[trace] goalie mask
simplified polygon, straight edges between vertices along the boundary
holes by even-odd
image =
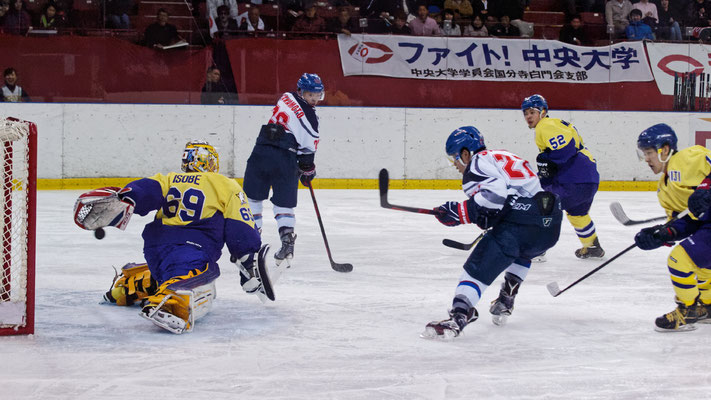
[[[215,148],[205,141],[201,140],[191,140],[186,144],[182,159],[182,164],[181,169],[185,172],[219,172],[219,156]]]

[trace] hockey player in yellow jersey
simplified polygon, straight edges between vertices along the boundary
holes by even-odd
[[[537,93],[524,99],[521,106],[526,122],[530,129],[535,129],[535,142],[540,152],[537,157],[538,174],[542,188],[560,196],[562,206],[583,247],[574,251],[577,258],[584,259],[593,258],[598,259],[603,257],[605,253],[600,245],[593,221],[588,214],[599,185],[599,176],[595,160],[590,152],[585,147],[582,139],[573,125],[563,120],[548,117],[548,106],[546,100]]]
[[[93,230],[107,226],[125,228],[133,212],[143,216],[156,210],[155,219],[145,226],[143,233],[145,263],[126,265],[104,298],[107,302],[128,306],[140,301],[142,309],[140,315],[160,327],[177,334],[192,330],[195,321],[210,310],[215,294],[215,280],[221,274],[217,262],[225,245],[241,273],[243,290],[263,298],[274,299],[265,263],[268,246],[263,246],[245,195],[236,181],[219,174],[219,154],[207,142],[196,140],[187,143],[183,155],[182,172],[156,175],[131,182],[123,188],[101,188],[81,195],[75,206],[75,221],[81,228]]]
[[[655,323],[657,331],[686,331],[695,329],[694,322],[710,323],[709,314],[711,310],[711,150],[698,145],[677,151],[677,136],[671,127],[665,124],[656,124],[642,132],[639,136],[637,144],[640,155],[656,175],[661,173],[658,185],[658,200],[670,218],[689,208],[689,214],[672,222],[669,226],[660,225],[642,229],[635,237],[635,242],[640,249],[651,250],[665,245],[673,247],[667,259],[668,268],[675,293],[676,309],[656,319]]]

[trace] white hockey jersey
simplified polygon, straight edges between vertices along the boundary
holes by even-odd
[[[287,132],[294,136],[298,145],[297,154],[310,154],[316,152],[319,140],[318,126],[319,122],[314,107],[305,102],[303,99],[294,93],[287,92],[282,95],[273,110],[273,114],[268,123],[282,125]]]
[[[477,205],[491,209],[502,209],[508,196],[512,195],[530,198],[542,190],[539,180],[527,161],[505,150],[486,150],[475,154],[463,177],[463,189],[466,195],[473,198]]]

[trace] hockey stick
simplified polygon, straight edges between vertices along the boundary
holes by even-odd
[[[449,239],[443,239],[442,244],[449,247],[461,250],[467,251],[474,247],[478,242],[480,242],[488,231],[489,230],[485,230],[471,243],[463,243],[459,242]]]
[[[332,269],[339,272],[351,272],[353,269],[353,265],[348,263],[337,263],[333,260],[322,221],[317,203],[313,189],[312,185],[310,183],[308,185],[313,202],[317,218],[325,245],[329,260],[331,264]]]
[[[631,245],[614,256],[609,260],[592,270],[568,286],[561,290],[556,282],[551,282],[547,285],[547,289],[553,297],[556,297],[590,276],[596,272],[609,264],[630,250],[636,247],[636,243]],[[675,217],[674,217],[666,224],[663,226],[667,226],[676,220],[682,218],[690,212],[688,210],[684,210]]]
[[[627,216],[619,202],[612,202],[609,207],[614,217],[621,223],[626,226],[642,224],[651,222],[660,221],[668,218],[665,216],[652,218],[644,220],[632,220]]]
[[[390,204],[387,199],[389,182],[389,175],[387,169],[381,169],[379,176],[379,183],[380,199],[381,207],[391,209],[410,212],[417,213],[435,215],[438,213],[432,209],[428,209],[396,205]]]

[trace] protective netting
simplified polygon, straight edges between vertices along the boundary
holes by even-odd
[[[0,119],[0,150],[2,157],[0,184],[0,235],[2,239],[2,253],[0,261],[0,328],[16,328],[25,326],[29,310],[27,306],[28,294],[28,184],[30,163],[29,158],[29,131],[34,128],[29,122]]]

